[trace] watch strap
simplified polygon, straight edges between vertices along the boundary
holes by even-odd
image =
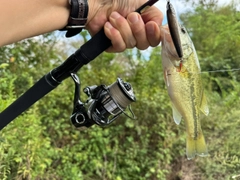
[[[67,30],[66,35],[66,37],[71,37],[81,32],[82,29],[85,28],[85,25],[87,21],[88,11],[89,7],[88,6],[88,1],[86,0],[69,0],[70,8],[70,15],[69,17],[67,26],[63,29],[61,30]]]

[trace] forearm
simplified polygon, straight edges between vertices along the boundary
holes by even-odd
[[[69,7],[68,0],[24,0],[20,1],[16,0],[6,0],[1,2],[0,9],[1,14],[0,19],[0,46],[8,44],[30,37],[46,33],[55,30],[63,28],[67,23],[69,15]]]
[[[154,7],[150,8],[141,15],[134,13],[128,14],[131,12],[147,1],[148,0],[88,0],[88,5],[89,9],[88,14],[88,19],[86,25],[86,30],[92,35],[96,34],[104,25],[105,35],[111,40],[112,46],[110,52],[119,52],[123,51],[127,48],[131,48],[135,46],[140,49],[146,49],[149,45],[156,46],[160,40],[160,33],[159,26],[161,25],[163,17],[161,11]],[[16,0],[5,0],[0,3],[0,47],[9,44],[16,42],[20,40],[61,29],[67,25],[70,14],[70,9],[69,0],[21,0],[20,2]]]

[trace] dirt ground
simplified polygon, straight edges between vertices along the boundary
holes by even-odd
[[[179,158],[173,161],[171,168],[171,172],[168,177],[167,180],[202,180],[202,178],[200,170],[198,170],[198,167],[197,167],[195,162],[191,160],[188,160],[184,157],[179,157]]]

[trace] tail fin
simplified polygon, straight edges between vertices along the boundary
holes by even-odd
[[[208,152],[204,137],[202,133],[200,133],[198,137],[195,139],[192,137],[188,136],[187,139],[187,148],[186,153],[188,160],[189,160],[195,157],[195,155],[197,155],[203,157],[207,156],[208,154]]]

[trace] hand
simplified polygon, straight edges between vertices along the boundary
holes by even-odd
[[[88,20],[86,28],[92,36],[95,34],[104,26],[105,33],[107,37],[111,40],[112,46],[106,52],[121,52],[128,48],[136,47],[142,51],[150,46],[155,47],[160,43],[160,27],[162,23],[163,17],[163,13],[154,6],[149,8],[144,12],[141,15],[133,11],[139,7],[147,1],[143,0],[106,0],[89,0],[89,13]]]

